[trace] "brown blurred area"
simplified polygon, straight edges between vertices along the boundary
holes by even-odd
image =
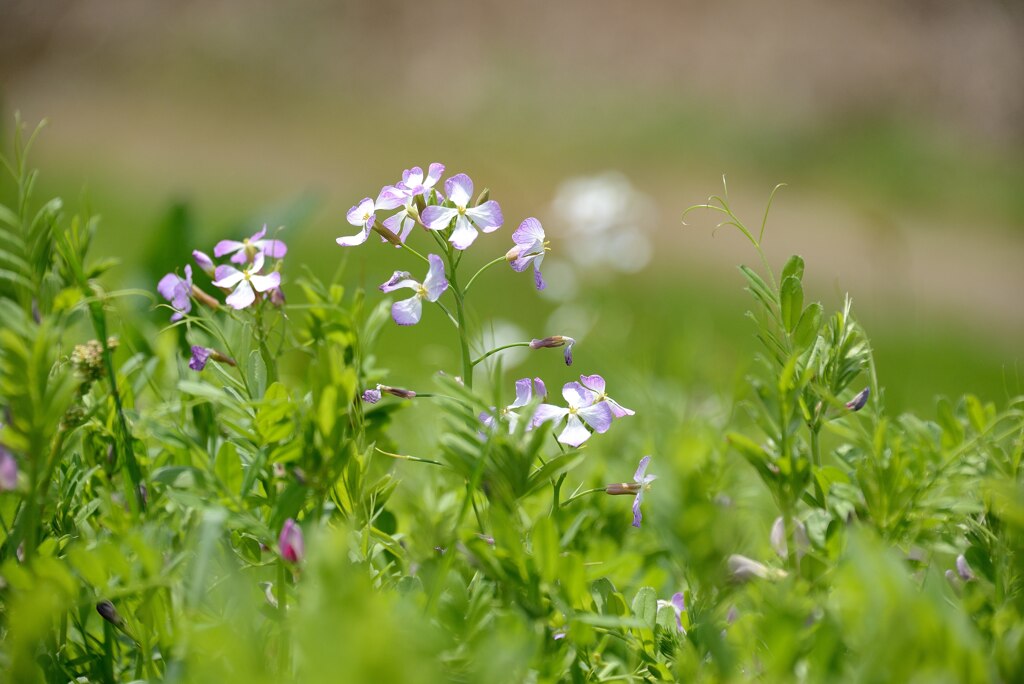
[[[425,4],[383,0],[367,2],[236,0],[78,0],[4,0],[0,5],[0,77],[6,83],[39,77],[85,77],[100,71],[108,77],[160,78],[190,67],[258,83],[270,81],[311,88],[343,84],[354,91],[387,85],[408,97],[459,112],[494,88],[493,79],[511,66],[531,72],[530,89],[564,94],[614,88],[686,92],[688,97],[709,99],[724,107],[752,108],[800,120],[878,111],[921,117],[980,138],[1004,141],[1024,139],[1024,4],[1013,0],[946,0],[823,2],[813,0],[692,2],[666,0],[561,2],[442,1]]]

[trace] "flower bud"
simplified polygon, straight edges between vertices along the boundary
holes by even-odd
[[[743,582],[755,579],[780,579],[788,575],[785,571],[778,569],[773,569],[769,568],[763,564],[741,555],[736,554],[729,556],[727,563],[730,574],[735,581]]]
[[[849,401],[845,405],[848,410],[856,412],[860,410],[865,406],[870,394],[870,388],[866,387]]]
[[[215,266],[211,258],[206,254],[198,250],[193,250],[192,255],[198,266],[209,276],[213,278],[215,274]]]
[[[489,188],[484,188],[478,196],[474,206],[479,206],[485,203],[489,200],[490,191]]]
[[[612,483],[605,486],[605,493],[611,495],[636,495],[640,490],[641,486],[637,483]]]
[[[104,600],[96,604],[96,609],[103,619],[117,627],[123,626],[124,622],[111,601],[107,600]]]
[[[284,560],[294,564],[301,562],[304,557],[304,542],[301,528],[297,525],[293,519],[289,518],[285,522],[282,528],[279,539],[279,548],[281,556]]]

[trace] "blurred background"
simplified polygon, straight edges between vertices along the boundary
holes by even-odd
[[[96,253],[120,257],[113,284],[154,289],[159,275],[187,264],[192,249],[251,234],[265,222],[285,226],[286,278],[295,279],[304,263],[325,280],[341,266],[344,283],[373,290],[396,269],[420,270],[414,259],[372,239],[355,250],[338,247],[333,239],[356,232],[343,218],[347,208],[399,179],[403,169],[443,161],[450,174],[466,171],[503,206],[506,226],[477,240],[466,260],[480,265],[509,249],[512,231],[527,215],[540,218],[554,244],[544,268],[550,287],[539,297],[529,276],[501,268],[488,273],[473,296],[482,320],[499,319],[487,333],[500,341],[565,333],[581,339],[574,368],[565,369],[556,350],[507,357],[513,375],[542,374],[552,387],[581,373],[602,372],[626,405],[656,402],[655,377],[698,399],[737,394],[756,346],[738,264],[758,265],[754,250],[707,212],[681,213],[727,185],[734,208],[751,226],[758,226],[772,187],[785,182],[769,217],[765,247],[777,271],[791,252],[807,259],[806,294],[834,311],[848,291],[874,345],[889,408],[932,412],[935,395],[973,392],[996,402],[1021,391],[1021,350],[1024,344],[1024,4],[1010,0],[825,3],[808,0],[626,3],[613,0],[433,3],[217,0],[0,0],[0,105],[4,145],[9,149],[14,111],[30,124],[50,120],[34,152],[42,194],[64,196],[70,209],[88,207],[104,217]],[[386,330],[376,353],[392,384],[421,387],[436,368],[456,369],[455,339],[439,312],[428,310],[421,327]]]

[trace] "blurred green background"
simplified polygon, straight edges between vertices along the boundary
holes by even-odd
[[[501,268],[486,275],[473,295],[482,321],[495,316],[517,326],[523,339],[561,333],[581,338],[575,367],[565,370],[557,351],[536,352],[512,372],[543,376],[552,387],[581,373],[602,372],[627,406],[655,403],[653,380],[678,384],[695,399],[736,393],[756,346],[737,264],[757,265],[751,247],[698,211],[681,224],[682,210],[720,191],[723,173],[739,215],[757,226],[772,187],[785,181],[769,221],[765,246],[777,270],[791,252],[806,257],[808,295],[834,308],[848,291],[872,341],[890,408],[931,411],[935,395],[971,392],[996,401],[1020,392],[1024,310],[1024,6],[999,1],[826,4],[809,2],[611,2],[325,2],[7,0],[0,4],[0,93],[5,145],[15,110],[28,122],[50,119],[34,155],[43,193],[64,195],[72,209],[86,205],[104,217],[97,252],[120,257],[115,284],[153,289],[159,276],[188,262],[191,250],[253,233],[263,222],[286,225],[286,278],[295,278],[304,263],[325,279],[343,263],[345,283],[372,289],[397,269],[420,270],[415,260],[373,240],[346,252],[333,239],[356,232],[343,218],[348,206],[398,180],[403,169],[440,160],[451,174],[465,171],[503,205],[506,227],[477,241],[466,260],[480,265],[508,249],[512,230],[527,216],[539,217],[553,241],[546,296],[538,298],[528,277]],[[422,387],[437,368],[456,370],[455,339],[438,311],[428,311],[421,327],[387,330],[376,353],[394,385]],[[615,224],[600,231],[602,188],[618,192]],[[629,254],[625,271],[596,257]]]

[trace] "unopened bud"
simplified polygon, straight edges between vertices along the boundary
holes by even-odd
[[[198,301],[212,310],[216,310],[220,308],[220,303],[214,298],[193,284],[192,287],[192,296]]]
[[[124,622],[111,601],[107,600],[104,600],[96,604],[96,609],[103,619],[117,627],[123,626]]]
[[[376,232],[387,241],[398,247],[402,247],[403,243],[398,235],[394,234],[380,223],[375,221],[372,230]]]
[[[479,206],[483,204],[489,200],[490,191],[489,188],[485,188],[479,194],[475,203],[475,206]]]
[[[605,486],[605,493],[611,495],[636,495],[640,490],[640,485],[636,483],[612,483]]]
[[[853,399],[845,404],[847,409],[855,412],[860,410],[865,406],[870,394],[870,388],[866,386],[863,390],[853,397]]]
[[[974,580],[976,577],[972,569],[968,563],[964,555],[960,553],[956,560],[956,567],[957,573],[965,582]]]
[[[369,403],[374,404],[381,400],[382,393],[390,394],[399,398],[410,399],[416,397],[416,392],[411,390],[400,388],[391,387],[386,385],[378,384],[375,389],[371,389],[365,390],[362,396],[363,401]]]

